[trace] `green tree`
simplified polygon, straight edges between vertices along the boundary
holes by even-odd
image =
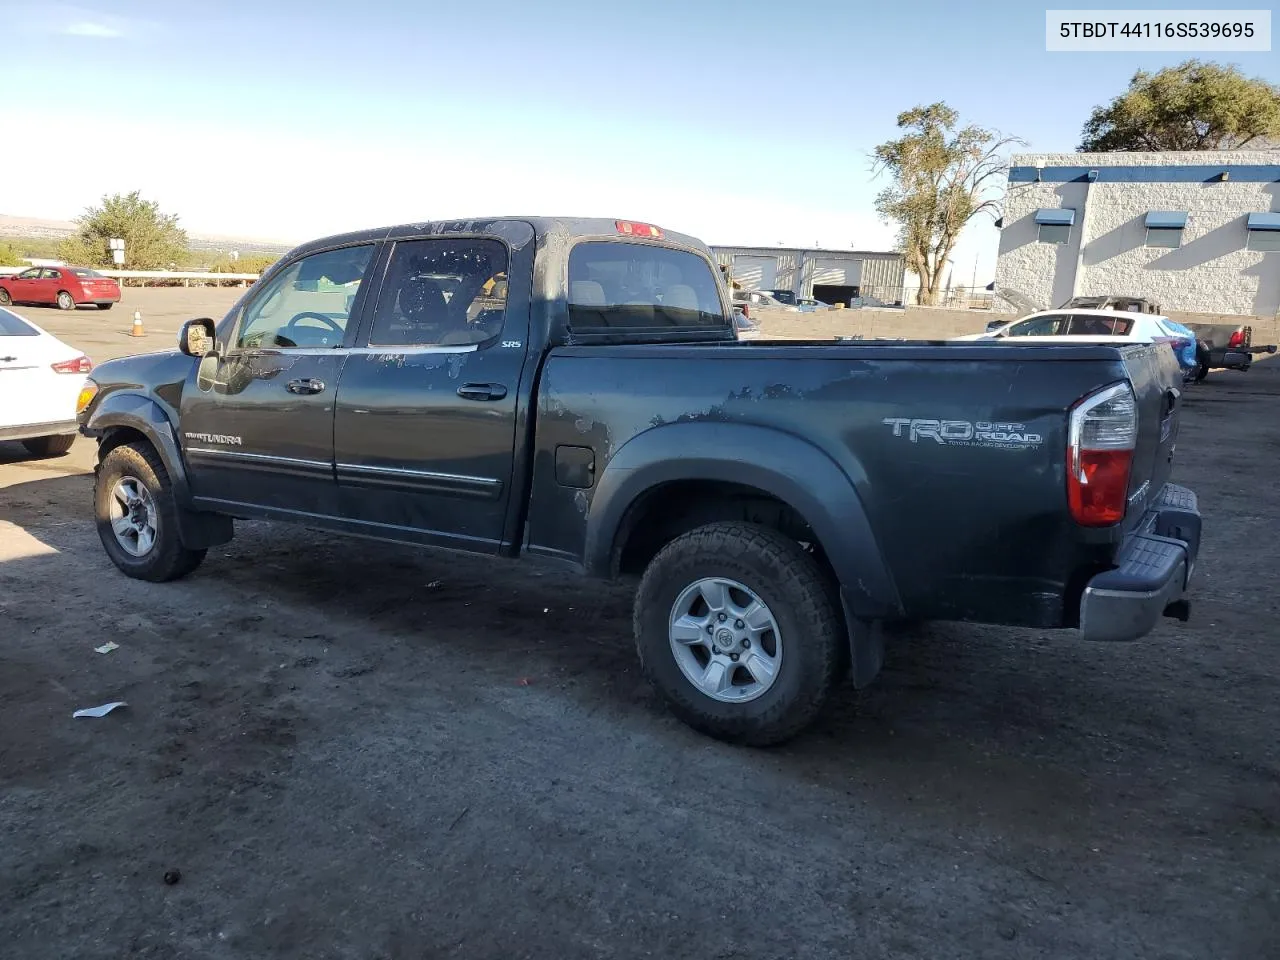
[[[896,120],[904,135],[875,147],[873,172],[890,174],[893,181],[876,199],[876,208],[884,220],[899,224],[899,242],[906,266],[920,278],[919,304],[936,304],[946,264],[965,225],[979,213],[988,212],[993,218],[999,215],[1000,199],[991,195],[995,179],[1007,168],[1001,154],[1010,145],[1023,143],[1016,138],[1003,136],[973,125],[958,128],[959,114],[941,101],[902,112]]]
[[[262,274],[280,258],[278,256],[268,255],[242,255],[237,259],[233,260],[228,256],[220,256],[210,267],[211,272],[224,273]]]
[[[61,244],[59,254],[66,262],[91,266],[109,266],[113,264],[108,244],[110,238],[122,238],[125,242],[125,269],[150,270],[169,268],[170,264],[183,265],[188,257],[187,236],[179,224],[177,215],[163,214],[155,202],[143,200],[138,191],[104,197],[100,206],[88,208],[77,221],[78,233]]]
[[[19,250],[9,243],[0,243],[0,266],[26,266],[26,261],[19,254]]]
[[[1096,107],[1085,124],[1079,150],[1089,152],[1140,151],[1226,150],[1249,146],[1273,148],[1280,144],[1280,88],[1262,79],[1247,77],[1236,68],[1192,59],[1152,74],[1142,70],[1134,74],[1127,91],[1106,105]]]

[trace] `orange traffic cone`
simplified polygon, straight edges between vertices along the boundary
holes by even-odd
[[[135,310],[133,317],[133,322],[130,336],[135,337],[141,337],[145,336],[140,310]]]

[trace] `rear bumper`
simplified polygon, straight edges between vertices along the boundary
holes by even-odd
[[[1136,530],[1127,537],[1119,552],[1116,568],[1094,576],[1088,583],[1080,601],[1080,631],[1084,639],[1103,641],[1135,640],[1149,633],[1163,615],[1175,616],[1185,620],[1189,609],[1184,598],[1194,571],[1201,535],[1201,519],[1195,494],[1188,488],[1167,484]]]
[[[1214,348],[1209,351],[1209,364],[1210,368],[1248,369],[1253,361],[1253,355],[1250,348]]]
[[[78,423],[74,420],[41,423],[4,427],[0,427],[0,441],[21,440],[47,436],[66,435],[72,435],[79,432]]]

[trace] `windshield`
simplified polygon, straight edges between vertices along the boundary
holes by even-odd
[[[86,268],[74,268],[71,273],[80,278],[105,278],[104,275],[94,270]]]

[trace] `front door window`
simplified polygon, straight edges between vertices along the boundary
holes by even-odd
[[[1063,319],[1062,315],[1046,315],[1028,319],[1012,325],[1001,336],[1015,337],[1024,336],[1053,336],[1059,334]]]
[[[318,253],[298,260],[272,279],[267,288],[247,307],[234,347],[243,350],[327,349],[342,345],[357,293],[373,254],[372,244]]]

